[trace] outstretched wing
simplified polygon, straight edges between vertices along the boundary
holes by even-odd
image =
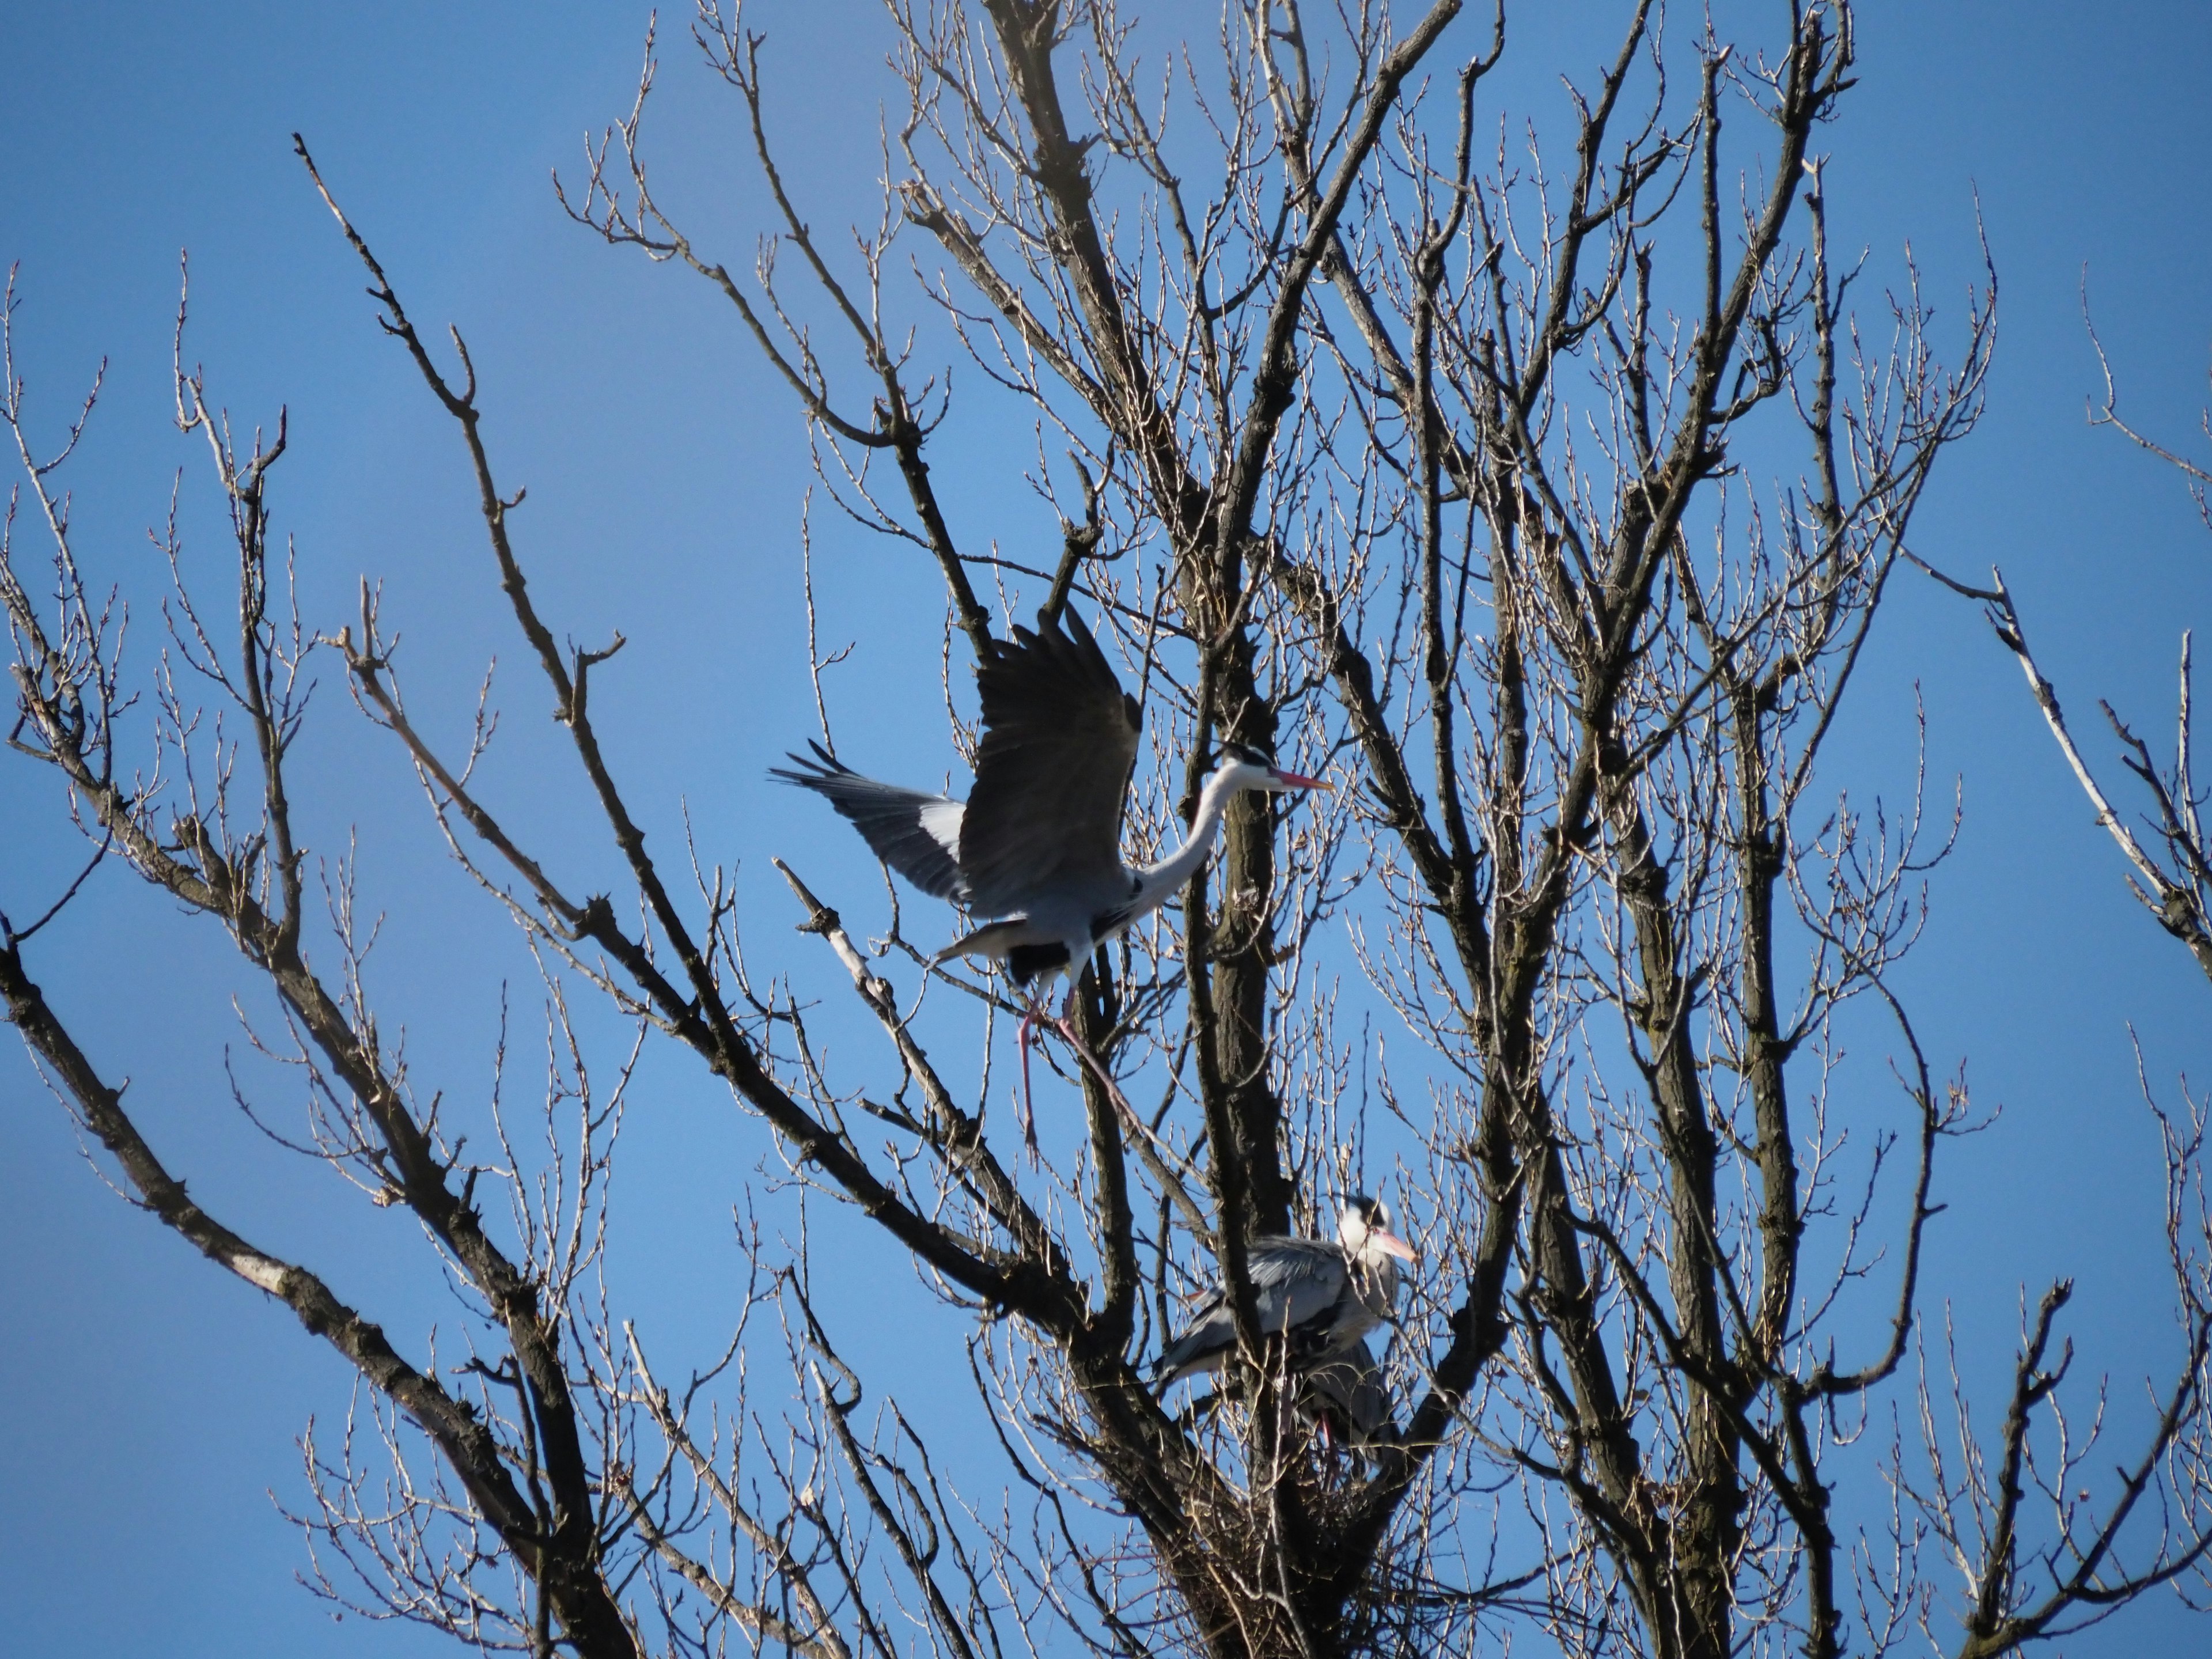
[[[877,781],[852,771],[816,744],[809,743],[814,757],[789,756],[799,769],[771,769],[770,778],[811,789],[825,797],[841,815],[855,825],[879,859],[929,896],[965,902],[969,893],[957,858],[964,810],[962,804],[941,796]]]
[[[976,778],[961,830],[957,860],[976,910],[993,916],[1029,910],[1042,897],[1069,890],[1088,898],[1110,888],[1120,870],[1119,838],[1124,803],[1137,752],[1141,716],[1138,703],[1124,692],[1092,635],[1073,611],[1066,611],[1064,625],[1041,614],[1035,632],[1018,627],[977,670],[983,730],[976,763]]]

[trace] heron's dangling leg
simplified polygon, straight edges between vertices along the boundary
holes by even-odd
[[[1093,1073],[1121,1116],[1150,1140],[1152,1134],[1119,1089],[1105,1066],[1077,1031],[1073,1023],[1077,994],[1071,990],[1061,1014],[1054,1023],[1079,1060]]]
[[[1031,1033],[1046,1018],[1037,1000],[1032,999],[1018,1028],[1018,1042],[1022,1078],[1022,1117],[1024,1144],[1032,1169],[1036,1168],[1039,1162],[1030,1076]]]
[[[1159,1137],[1130,1104],[1100,1059],[1073,1028],[1073,1018],[1065,1015],[1054,1024],[1081,1062],[1092,1073],[1128,1127],[1152,1149],[1154,1153],[1170,1165],[1176,1161],[1176,1155],[1161,1142]]]

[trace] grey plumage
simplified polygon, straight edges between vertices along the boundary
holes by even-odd
[[[1328,785],[1282,770],[1260,754],[1227,744],[1204,790],[1185,846],[1156,864],[1131,867],[1119,855],[1121,829],[1141,729],[1141,708],[1122,689],[1093,635],[1072,609],[995,643],[976,670],[983,729],[969,801],[879,782],[854,773],[819,746],[769,776],[818,793],[860,831],[878,856],[926,892],[964,905],[988,921],[938,953],[988,957],[1001,963],[1018,986],[1066,971],[1073,979],[1093,949],[1174,895],[1204,863],[1231,797],[1239,791],[1327,788]]]
[[[1396,1259],[1413,1260],[1412,1249],[1390,1233],[1388,1206],[1363,1194],[1346,1200],[1340,1213],[1338,1237],[1334,1242],[1274,1235],[1255,1239],[1247,1259],[1258,1321],[1264,1334],[1288,1335],[1294,1358],[1322,1359],[1357,1344],[1387,1317],[1395,1304],[1398,1285]],[[1235,1345],[1232,1313],[1218,1287],[1197,1307],[1192,1325],[1172,1342],[1154,1366],[1154,1383],[1163,1390],[1185,1377],[1219,1370]]]
[[[1341,1317],[1349,1275],[1343,1251],[1334,1243],[1285,1236],[1267,1236],[1255,1240],[1248,1258],[1259,1325],[1266,1334],[1290,1333],[1297,1344],[1319,1353],[1332,1346],[1328,1340]],[[1164,1389],[1187,1376],[1218,1370],[1235,1343],[1232,1315],[1218,1287],[1197,1306],[1193,1322],[1164,1352],[1153,1370],[1156,1385]]]
[[[1130,884],[1119,855],[1120,830],[1142,726],[1140,706],[1123,690],[1081,617],[1068,610],[1062,626],[1041,616],[1035,632],[1018,627],[976,671],[984,732],[976,755],[975,778],[960,836],[957,860],[975,909],[985,915],[1036,915],[1040,904],[1079,895],[1087,916],[1127,901]]]
[[[957,858],[964,806],[949,799],[869,779],[847,768],[818,744],[808,743],[813,757],[789,756],[799,769],[771,769],[770,778],[815,790],[828,799],[838,812],[858,828],[878,859],[928,895],[961,903],[969,902],[968,888]]]
[[[1138,878],[1118,857],[1120,829],[1138,748],[1142,711],[1122,690],[1096,640],[1079,616],[1070,610],[1056,619],[1041,616],[1036,630],[1018,627],[977,668],[982,729],[971,797],[967,802],[865,778],[812,743],[813,758],[793,754],[793,767],[772,769],[771,778],[817,791],[859,830],[879,859],[927,893],[1000,920],[974,931],[940,954],[983,954],[1006,962],[1018,983],[1070,965],[1075,952],[1125,924]]]

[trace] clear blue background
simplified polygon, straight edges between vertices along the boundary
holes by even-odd
[[[459,445],[405,360],[373,326],[360,273],[289,151],[298,128],[427,329],[459,322],[475,351],[501,480],[531,489],[516,529],[543,613],[589,644],[618,625],[633,643],[594,697],[663,849],[674,848],[679,798],[741,870],[749,926],[778,963],[789,902],[764,860],[796,848],[825,889],[872,893],[865,860],[801,804],[757,783],[775,753],[811,728],[796,561],[806,455],[792,401],[705,285],[600,245],[561,217],[546,177],[631,98],[646,13],[629,6],[15,5],[0,12],[0,258],[21,261],[18,356],[42,430],[57,436],[102,356],[111,362],[103,408],[71,472],[80,550],[134,599],[137,660],[149,660],[163,572],[143,532],[164,515],[173,472],[204,465],[167,422],[178,250],[192,254],[191,357],[207,364],[210,394],[248,425],[289,404],[292,449],[275,478],[279,529],[297,532],[307,617],[334,629],[364,573],[383,582],[414,708],[453,739],[488,656],[499,653],[508,724],[488,781],[513,813],[537,812],[565,879],[586,890],[615,876],[500,611]],[[2212,332],[2212,14],[2198,4],[1957,3],[1865,8],[1858,88],[1823,138],[1839,240],[1889,263],[1909,240],[1951,325],[1976,274],[1975,192],[2003,283],[2002,342],[1983,428],[1941,469],[1914,544],[1969,579],[2000,561],[2095,753],[2094,695],[2162,735],[2179,628],[2205,618],[2211,544],[2177,479],[2082,417],[2098,380],[2078,307],[2083,267],[2132,419],[2185,442],[2195,432]],[[2160,1090],[2203,1061],[2207,986],[2135,905],[2004,655],[1965,605],[1916,583],[1898,594],[1853,714],[1854,788],[1897,783],[1916,687],[1929,711],[1932,793],[1962,776],[1967,822],[1910,982],[1929,1054],[2005,1116],[1949,1164],[1933,1297],[1950,1297],[1978,1381],[2002,1378],[2021,1285],[2075,1274],[2076,1344],[2126,1392],[2174,1351],[2156,1254],[2156,1146],[2133,1080],[2132,1020]],[[344,1409],[347,1370],[264,1298],[210,1267],[100,1186],[12,1040],[0,1069],[0,1598],[10,1652],[227,1655],[407,1651],[430,1643],[340,1620],[289,1583],[301,1546],[269,1498],[301,1499],[295,1437]],[[240,971],[215,933],[110,867],[33,950],[33,970],[196,1195],[266,1247],[318,1263],[411,1350],[442,1307],[404,1216],[371,1209],[258,1138],[231,1105],[219,1063]],[[391,912],[375,984],[432,1086],[482,1084],[501,979],[512,981],[518,1054],[532,1053],[537,988],[436,841],[394,745],[365,731],[329,672],[301,763],[313,846],[334,852],[358,823],[368,901]],[[707,1344],[735,1302],[730,1207],[764,1152],[759,1135],[665,1055],[640,1076],[617,1210],[629,1238],[615,1290],[644,1326]],[[775,117],[793,183],[818,231],[873,216],[888,27],[868,3],[766,6]],[[848,728],[950,756],[934,708],[900,691],[936,675],[937,577],[913,550],[860,536],[817,505],[813,522],[826,635],[865,647],[830,683]],[[696,64],[672,17],[651,144],[665,198],[710,255],[744,268],[767,217],[734,100]],[[963,542],[1034,545],[1054,527],[1002,460],[1018,417],[970,395],[932,452]],[[0,907],[34,915],[75,870],[49,777],[0,763]],[[1609,46],[1613,8],[1516,23],[1512,106],[1545,109]],[[963,1389],[957,1350],[854,1322],[855,1357],[898,1361],[905,1392]],[[2066,1644],[2076,1655],[2203,1650],[2163,1607]],[[186,472],[190,550],[219,592],[227,558],[204,477]],[[835,1266],[854,1280],[906,1270],[863,1241]]]

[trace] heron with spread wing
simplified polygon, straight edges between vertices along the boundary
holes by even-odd
[[[1091,951],[1164,902],[1206,864],[1231,799],[1239,792],[1327,789],[1328,784],[1282,769],[1254,750],[1227,744],[1203,786],[1189,833],[1181,848],[1154,864],[1130,866],[1120,855],[1121,830],[1141,728],[1140,705],[1124,691],[1091,631],[1072,610],[1060,620],[1042,611],[1035,631],[1016,626],[1012,641],[997,642],[976,669],[982,724],[973,789],[967,802],[878,781],[851,770],[818,744],[771,777],[817,792],[860,830],[879,859],[925,892],[963,906],[987,921],[937,953],[996,961],[1030,1000],[1020,1030],[1025,1128],[1034,1148],[1033,1121],[1029,1115],[1028,1050],[1032,1028],[1042,1018],[1042,994],[1055,975],[1066,974],[1071,994]],[[1079,1052],[1082,1049],[1065,1012],[1055,1023]]]

